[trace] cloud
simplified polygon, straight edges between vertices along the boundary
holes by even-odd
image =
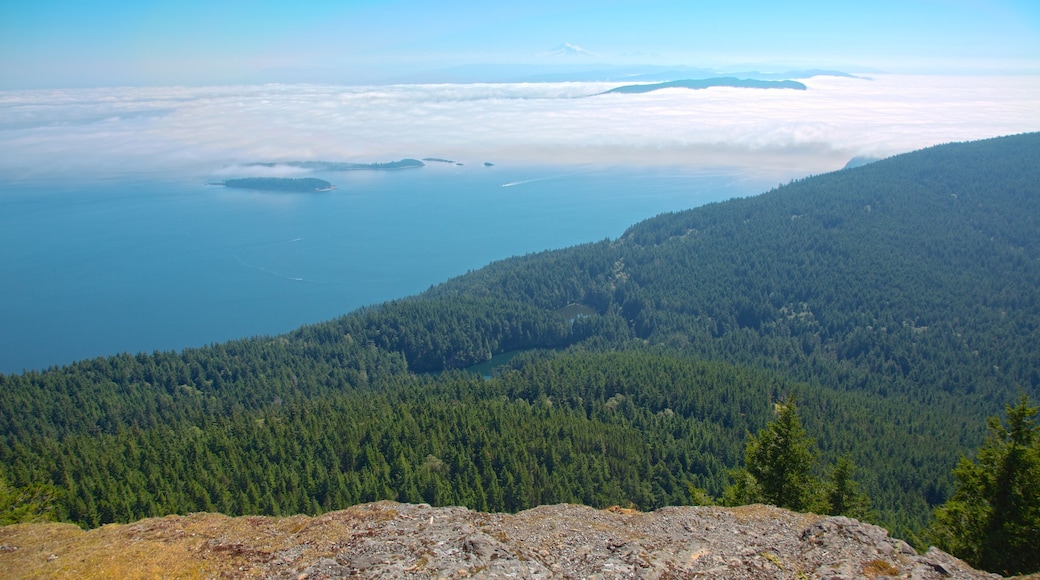
[[[941,143],[1040,130],[1040,78],[1033,76],[918,76],[884,75],[871,79],[818,77],[805,80],[807,91],[716,88],[701,91],[667,90],[638,95],[595,95],[617,84],[587,83],[393,85],[366,87],[299,85],[13,91],[0,91],[0,179],[83,172],[101,175],[135,172],[209,176],[231,172],[226,166],[257,161],[318,160],[372,162],[432,156],[475,162],[676,164],[699,167],[724,166],[794,176],[837,169],[855,155],[885,156]]]

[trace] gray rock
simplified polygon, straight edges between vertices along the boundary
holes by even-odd
[[[381,502],[321,516],[351,521],[351,526],[334,537],[325,538],[336,551],[334,558],[324,556],[310,563],[279,558],[265,564],[268,579],[361,577],[366,578],[595,578],[608,579],[631,578],[775,578],[779,579],[818,578],[841,579],[898,577],[925,580],[993,578],[934,548],[919,556],[906,543],[889,537],[884,529],[847,518],[799,514],[767,506],[666,508],[652,513],[640,513],[629,510],[600,510],[574,505],[543,506],[513,515],[477,513],[463,508],[442,508]]]

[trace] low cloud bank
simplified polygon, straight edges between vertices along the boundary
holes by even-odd
[[[100,176],[130,172],[228,174],[227,166],[256,161],[312,160],[382,162],[403,158],[435,156],[472,162],[677,164],[700,167],[730,167],[764,175],[802,175],[841,168],[853,156],[882,157],[936,144],[1040,130],[1040,76],[919,76],[885,75],[868,79],[817,76],[806,80],[807,91],[780,91],[722,87],[699,91],[672,89],[643,94],[600,94],[617,83],[463,84],[361,87],[286,85],[180,88],[125,88],[74,90],[0,91],[0,180],[77,172]]]

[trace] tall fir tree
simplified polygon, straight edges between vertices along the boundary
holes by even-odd
[[[869,497],[859,490],[859,486],[854,477],[856,465],[846,454],[837,459],[835,463],[828,471],[825,486],[827,502],[829,506],[828,513],[832,515],[838,515],[861,519],[868,517],[870,513],[871,505]]]
[[[1039,409],[1029,406],[1028,399],[1024,394],[1018,404],[1006,407],[1006,425],[997,416],[989,419],[989,434],[977,453],[976,460],[962,459],[954,472],[957,488],[950,500],[936,511],[931,536],[938,546],[977,567],[1006,575],[1025,574],[1040,571],[1040,427],[1035,420]]]
[[[807,435],[802,423],[793,397],[789,397],[785,402],[775,404],[776,418],[756,435],[749,435],[745,453],[745,469],[734,473],[734,483],[724,494],[724,504],[761,502],[798,511],[810,510],[817,483],[810,473],[816,461],[815,441]]]

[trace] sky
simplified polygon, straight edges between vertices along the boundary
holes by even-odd
[[[524,3],[383,1],[180,0],[176,2],[95,0],[0,0],[0,184],[23,178],[112,175],[131,171],[191,175],[200,180],[252,162],[303,160],[382,162],[408,157],[450,157],[472,162],[668,164],[739,169],[785,179],[839,169],[853,156],[883,157],[941,143],[1040,130],[1040,3],[1033,0],[921,0],[781,3],[745,0],[722,3],[604,0],[530,0]],[[630,73],[679,69],[690,78],[751,71],[837,70],[853,76],[798,76],[808,90],[673,89],[640,95],[599,95]],[[596,82],[601,71],[611,71],[614,82]],[[523,82],[549,75],[558,82]]]
[[[720,69],[822,67],[858,72],[969,74],[1040,72],[1040,4],[1032,0],[873,0],[869,2],[814,1],[790,3],[751,0],[718,2],[528,0],[524,2],[316,0],[293,2],[265,0],[195,0],[161,1],[85,0],[0,0],[0,89],[237,84],[268,82],[358,84],[392,82],[422,72],[472,64],[682,65]],[[552,49],[567,42],[588,51],[577,55],[554,55]]]

